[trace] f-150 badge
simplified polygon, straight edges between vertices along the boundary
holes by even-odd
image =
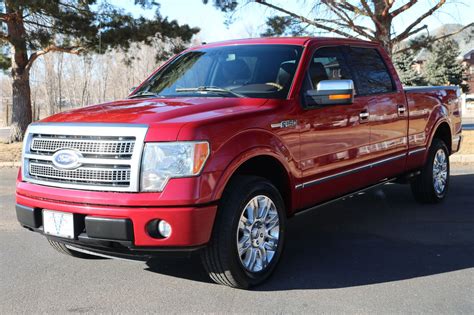
[[[295,120],[285,120],[278,123],[272,124],[271,123],[271,128],[291,128],[296,127],[297,123],[297,121]]]

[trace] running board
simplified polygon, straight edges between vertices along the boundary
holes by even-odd
[[[378,183],[359,190],[349,193],[337,198],[327,201],[311,207],[309,208],[304,209],[295,213],[295,216],[299,215],[304,214],[311,211],[328,205],[341,200],[352,197],[357,194],[363,192],[382,186],[388,183],[396,181],[397,178],[389,178],[391,179],[386,179],[381,181]]]

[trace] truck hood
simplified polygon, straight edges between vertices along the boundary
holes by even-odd
[[[144,124],[150,125],[157,124],[182,124],[187,122],[186,117],[191,116],[193,120],[200,116],[204,119],[217,116],[227,115],[243,111],[251,110],[265,103],[267,99],[245,98],[200,97],[195,97],[191,98],[155,99],[138,99],[124,100],[86,107],[78,109],[63,112],[44,119],[40,122],[65,122],[88,123],[121,123]]]

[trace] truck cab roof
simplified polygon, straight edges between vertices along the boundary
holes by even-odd
[[[234,45],[271,44],[293,45],[306,46],[312,43],[316,42],[320,42],[343,45],[354,45],[358,44],[371,45],[378,45],[378,43],[359,39],[354,39],[331,37],[308,37],[274,37],[252,38],[230,40],[208,43],[190,48],[189,50],[194,50],[204,48],[213,47]]]

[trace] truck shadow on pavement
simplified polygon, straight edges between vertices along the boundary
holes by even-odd
[[[286,247],[281,261],[273,276],[265,283],[254,290],[261,291],[340,288],[382,283],[432,275],[474,267],[474,200],[473,196],[474,174],[451,176],[450,193],[444,203],[436,205],[418,205],[412,196],[408,185],[386,185],[380,189],[372,191],[338,202],[315,211],[297,216],[289,221]],[[166,257],[150,261],[148,270],[176,277],[203,282],[210,282],[201,265],[197,254],[190,257],[177,259]]]

